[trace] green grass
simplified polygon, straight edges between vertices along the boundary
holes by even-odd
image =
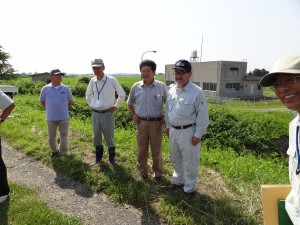
[[[129,87],[131,87],[135,82],[140,81],[141,77],[139,75],[125,76],[120,76],[116,75],[118,76],[114,76],[119,82]],[[66,85],[74,86],[78,81],[80,78],[80,76],[67,76],[63,77],[63,82]],[[163,82],[165,81],[165,77],[161,76],[157,76],[154,78]],[[32,79],[30,78],[20,78],[25,81],[25,80],[29,81]],[[5,83],[9,82],[11,81],[2,81]],[[91,78],[94,76],[88,76]],[[11,82],[14,83],[14,82],[15,81]]]
[[[259,101],[255,102],[245,101],[235,100],[231,102],[230,107],[234,109],[247,110],[259,110],[259,109],[263,110],[263,109],[267,110],[278,109],[287,110],[285,106],[278,100],[266,101]]]
[[[10,120],[1,125],[2,135],[11,145],[36,159],[76,180],[80,181],[88,185],[92,190],[105,193],[111,201],[130,204],[137,208],[145,207],[158,215],[163,220],[173,224],[262,224],[262,219],[260,187],[263,184],[288,183],[288,178],[285,158],[277,156],[258,156],[245,152],[238,154],[230,148],[209,150],[203,145],[199,182],[197,186],[199,190],[194,200],[188,201],[184,199],[180,191],[168,192],[164,186],[169,183],[173,172],[169,155],[168,139],[164,136],[163,143],[163,152],[165,171],[165,179],[160,185],[149,179],[141,181],[135,168],[136,160],[135,150],[136,148],[135,131],[128,128],[119,128],[115,130],[116,157],[120,165],[101,172],[96,168],[91,168],[88,164],[94,160],[94,150],[92,142],[92,129],[90,117],[83,120],[76,116],[71,118],[70,124],[69,155],[51,160],[49,155],[50,151],[47,141],[47,131],[44,111],[41,107],[37,95],[16,95],[15,100],[17,106],[14,111]],[[83,98],[76,98],[75,102],[85,103]],[[260,115],[269,116],[269,112],[261,112]],[[107,150],[105,150],[104,160],[107,161]],[[281,122],[287,124],[288,118]],[[272,112],[275,118],[277,112]],[[286,128],[282,133],[288,133]]]
[[[28,189],[10,182],[11,192],[9,198],[5,202],[0,204],[0,224],[6,225],[7,224],[15,225],[22,224],[36,224],[59,225],[78,225],[82,224],[80,220],[76,218],[68,216],[56,211],[49,208],[43,201],[38,198],[36,191]]]
[[[142,78],[138,75],[134,75],[136,76],[115,76],[118,81],[122,84],[126,85],[126,86],[130,87],[136,82],[140,81],[141,79]],[[165,82],[165,77],[161,76],[155,76],[155,79],[160,81]]]
[[[263,90],[264,96],[271,97],[275,97],[276,96],[273,90],[269,87],[265,87]]]

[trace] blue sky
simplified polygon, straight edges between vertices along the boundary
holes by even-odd
[[[20,72],[46,72],[54,68],[58,68],[68,73],[92,73],[90,61],[95,58],[102,58],[106,66],[106,73],[139,73],[138,65],[144,52],[156,49],[157,53],[148,52],[144,55],[144,59],[148,58],[154,60],[157,64],[157,72],[164,72],[165,65],[174,63],[178,59],[189,59],[193,50],[197,50],[199,58],[201,54],[201,44],[203,35],[202,56],[201,61],[215,61],[220,60],[235,61],[248,60],[248,71],[255,68],[271,70],[274,62],[280,56],[290,54],[300,54],[300,0],[184,0],[126,0],[87,0],[83,1],[75,0],[53,0],[49,1],[33,0],[0,0],[0,44],[12,57],[10,61],[14,68]]]

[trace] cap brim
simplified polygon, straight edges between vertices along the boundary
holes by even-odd
[[[171,69],[177,69],[181,70],[186,71],[184,68],[178,67],[174,67]]]
[[[260,85],[260,86],[264,87],[268,87],[272,85],[275,79],[275,77],[279,74],[277,73],[270,73],[266,75],[262,77],[262,78],[259,83]]]
[[[92,67],[103,67],[105,65],[103,64],[94,64],[96,65],[92,65]]]
[[[292,70],[283,70],[279,72],[275,72],[271,73],[268,74],[263,77],[262,78],[259,83],[261,87],[267,87],[272,86],[277,75],[282,74],[288,75],[289,74],[300,74],[300,70],[296,69]]]
[[[65,76],[65,73],[63,72],[56,72],[58,73],[51,74],[51,76],[56,75],[60,75]]]

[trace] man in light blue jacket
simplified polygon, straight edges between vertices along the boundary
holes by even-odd
[[[175,64],[173,73],[175,77],[176,84],[171,86],[168,93],[166,108],[166,115],[165,119],[166,125],[166,133],[169,138],[171,158],[174,170],[172,180],[172,184],[168,186],[169,190],[173,190],[183,186],[184,195],[189,198],[193,197],[197,180],[201,153],[201,148],[200,143],[202,137],[206,132],[209,122],[208,110],[204,93],[202,89],[196,85],[192,83],[191,79],[192,71],[192,65],[186,60],[178,60]]]

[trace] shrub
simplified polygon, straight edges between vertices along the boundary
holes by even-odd
[[[31,80],[26,80],[20,79],[15,81],[13,85],[14,85],[18,86],[20,95],[21,94],[40,94],[40,92],[43,86],[47,84],[48,83],[43,81],[35,82]]]
[[[70,110],[70,116],[73,117],[79,118],[81,120],[86,120],[86,119],[91,117],[91,111],[86,102],[82,101],[77,101],[75,100],[73,105],[71,109]]]
[[[73,95],[79,97],[83,97],[85,96],[86,88],[87,90],[87,85],[86,83],[82,83],[78,82],[75,86],[76,87],[71,88],[70,86]]]
[[[88,84],[91,79],[90,77],[80,77],[78,80],[77,85],[79,83]]]
[[[282,113],[281,121],[278,117],[279,112],[272,114],[271,112],[265,113],[256,113],[250,112],[232,111],[227,108],[218,106],[210,106],[209,110],[210,120],[210,124],[206,134],[203,138],[203,140],[208,148],[233,148],[237,153],[247,149],[259,152],[265,152],[266,147],[268,146],[275,149],[275,144],[274,140],[278,139],[288,133],[288,129],[289,113]]]
[[[121,85],[124,90],[126,94],[126,96],[128,96],[130,92],[130,87],[126,86],[128,85],[122,84]]]
[[[123,104],[115,113],[115,120],[116,128],[134,129],[135,127],[135,125],[131,117],[130,113],[128,109],[127,104]]]

